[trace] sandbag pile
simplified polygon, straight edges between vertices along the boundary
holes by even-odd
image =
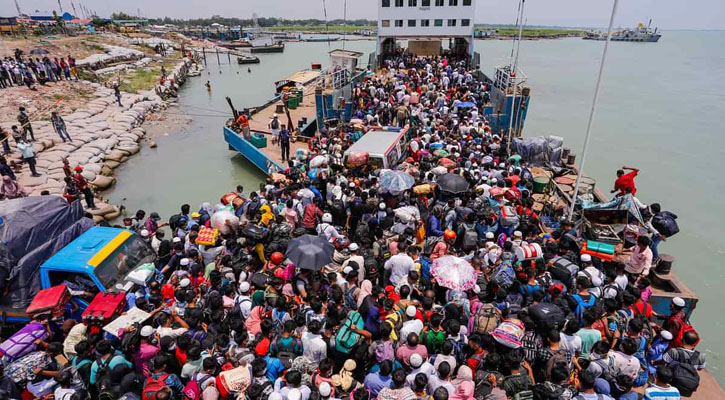
[[[105,53],[94,54],[76,62],[76,65],[80,68],[88,68],[94,70],[105,68],[107,64],[118,62],[136,60],[143,58],[145,55],[143,52],[133,49],[117,46],[104,44],[100,45],[104,48]]]

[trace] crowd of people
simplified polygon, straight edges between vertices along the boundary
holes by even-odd
[[[29,89],[34,89],[36,83],[41,85],[62,80],[79,80],[75,58],[70,55],[66,57],[51,57],[46,54],[42,54],[25,56],[22,50],[16,49],[13,57],[6,57],[0,61],[0,88],[9,88],[15,86],[25,86]]]
[[[248,193],[241,186],[224,197],[225,206],[206,203],[194,211],[187,203],[163,225],[159,213],[140,211],[122,226],[139,234],[157,254],[155,278],[127,292],[128,305],[149,312],[153,316],[114,335],[93,333],[85,323],[68,320],[47,322],[51,335],[36,351],[68,358],[68,366],[54,361],[35,370],[35,382],[48,381],[56,399],[145,399],[351,400],[636,399],[677,399],[697,389],[696,371],[705,367],[705,354],[695,349],[700,337],[688,323],[686,301],[674,297],[668,314],[653,311],[649,276],[653,248],[665,235],[649,222],[661,211],[658,204],[642,205],[651,230],[618,248],[613,262],[581,254],[582,233],[556,209],[534,210],[531,166],[517,154],[508,154],[504,143],[479,112],[490,89],[459,61],[405,56],[388,62],[388,68],[358,84],[354,91],[355,120],[339,129],[325,129],[310,142],[310,151],[289,155],[288,168]],[[401,167],[415,177],[415,186],[399,193],[386,192],[377,170],[368,165],[348,167],[341,154],[365,129],[386,125],[408,127],[407,155]],[[330,262],[318,269],[297,268],[285,255],[291,239],[306,234],[324,236],[335,248]],[[449,255],[462,258],[474,267],[477,277],[470,289],[455,290],[438,281],[432,267]],[[471,189],[454,195],[436,188],[436,179],[446,172],[461,175]],[[231,214],[212,244],[200,244],[200,229],[211,226],[221,207]],[[1,398],[20,398],[26,387],[3,377]],[[537,243],[544,253],[534,258],[516,256],[518,249]],[[633,174],[616,185],[618,194],[635,193]],[[321,154],[328,160],[312,169],[308,161]],[[449,162],[441,164],[434,152],[443,149]],[[542,231],[542,218],[555,223]],[[474,102],[474,108],[457,107],[461,102]]]

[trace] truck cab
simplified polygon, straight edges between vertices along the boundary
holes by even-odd
[[[349,156],[355,153],[369,153],[368,164],[378,169],[392,169],[406,156],[406,135],[408,131],[408,126],[403,128],[393,127],[385,127],[381,129],[371,130],[366,133],[348,149],[344,152],[343,161],[346,163]]]
[[[74,240],[42,264],[40,270],[41,288],[47,288],[64,283],[72,290],[82,290],[88,292],[116,292],[128,290],[132,285],[128,284],[128,275],[139,266],[154,261],[155,257],[153,250],[140,236],[131,231],[123,229],[103,227],[93,227]],[[82,298],[75,297],[74,299],[81,309],[85,309],[88,302]]]

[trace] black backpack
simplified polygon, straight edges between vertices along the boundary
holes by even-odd
[[[261,207],[261,202],[258,197],[253,200],[251,200],[247,208],[246,213],[247,217],[250,219],[256,218],[255,217]]]
[[[121,348],[124,354],[131,356],[138,352],[140,344],[140,325],[137,323],[134,324],[135,329],[133,332],[129,332],[124,334],[121,342]]]
[[[172,232],[174,232],[179,228],[185,228],[185,226],[184,226],[188,221],[187,222],[187,217],[181,214],[175,214],[170,217],[169,222],[169,226]]]
[[[682,396],[689,397],[699,388],[700,378],[698,371],[694,366],[697,362],[700,355],[699,351],[693,351],[693,352],[689,359],[674,366],[673,371],[673,376],[672,385],[677,388]],[[678,358],[684,358],[688,355],[683,350],[677,349],[679,356]]]

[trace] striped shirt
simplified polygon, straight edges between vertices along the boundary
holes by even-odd
[[[653,384],[645,390],[644,399],[647,400],[680,400],[680,394],[677,388],[673,387],[675,386],[668,385],[668,387],[661,387]]]

